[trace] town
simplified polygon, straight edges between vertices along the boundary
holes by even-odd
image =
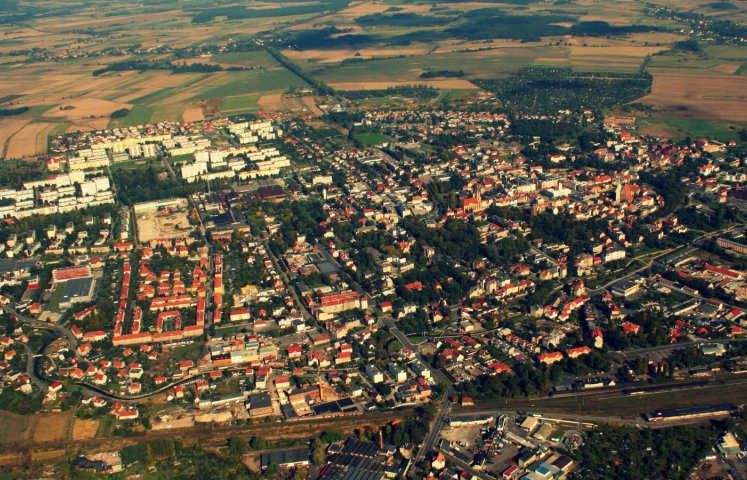
[[[744,146],[705,139],[678,141],[635,134],[636,118],[603,116],[594,110],[560,111],[553,115],[499,114],[493,98],[479,94],[459,108],[353,109],[331,97],[321,118],[268,112],[196,122],[169,122],[53,136],[43,178],[25,179],[0,190],[2,298],[2,402],[22,413],[70,411],[87,431],[48,437],[50,445],[94,440],[100,432],[123,438],[215,429],[218,433],[269,425],[307,426],[327,435],[313,445],[292,445],[261,455],[261,470],[318,468],[318,478],[562,478],[591,467],[586,445],[608,423],[638,428],[736,416],[745,397],[738,382],[747,370],[747,305]],[[146,459],[136,445],[117,452],[91,452],[72,461],[74,469],[116,473]],[[744,438],[729,428],[710,445],[717,452],[708,463],[744,473]],[[662,406],[642,407],[633,400],[617,415],[604,402],[620,396],[669,395]],[[669,406],[673,392],[702,392],[697,400]],[[251,447],[232,436],[227,447],[244,453]],[[587,398],[589,409],[564,408],[565,402]],[[340,424],[358,433],[349,437],[334,431]],[[377,428],[354,428],[385,419]]]

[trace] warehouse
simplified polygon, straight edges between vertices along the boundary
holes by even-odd
[[[718,405],[709,405],[657,410],[652,413],[644,414],[644,418],[650,422],[681,420],[717,416],[730,415],[735,413],[739,410],[732,404],[720,404]]]
[[[282,468],[292,468],[305,467],[309,465],[309,447],[299,447],[285,450],[279,450],[261,454],[260,463],[261,461],[261,469],[264,470],[271,464],[275,464]]]

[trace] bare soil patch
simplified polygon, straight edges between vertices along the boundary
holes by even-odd
[[[744,63],[740,61],[733,61],[731,62],[725,63],[717,66],[713,68],[713,70],[722,73],[732,75],[736,73],[742,65]]]
[[[131,104],[89,97],[82,97],[63,101],[60,107],[51,108],[42,115],[47,118],[63,119],[78,123],[85,125],[92,125],[91,120],[95,120],[99,118],[105,117],[107,123],[112,112],[124,108],[132,108]]]
[[[75,440],[85,440],[95,438],[97,432],[99,427],[99,421],[94,419],[80,419],[76,418],[73,422],[72,439]]]
[[[205,119],[204,114],[202,108],[198,107],[189,107],[184,110],[182,117],[183,121],[188,122],[192,122],[201,121]]]
[[[258,105],[260,110],[267,111],[277,111],[285,109],[285,105],[283,101],[283,93],[272,93],[270,94],[262,95],[258,101]]]
[[[166,239],[183,238],[187,236],[192,229],[189,223],[186,210],[186,201],[184,208],[171,212],[166,213],[154,212],[149,212],[138,215],[136,219],[139,239],[143,243],[147,243],[154,239]]]
[[[316,97],[306,96],[301,98],[304,104],[314,115],[319,116],[323,115],[324,113],[318,106]]]
[[[366,58],[393,57],[400,56],[423,55],[428,53],[432,47],[424,44],[415,44],[403,47],[375,48],[347,49],[312,49],[300,51],[296,50],[285,50],[283,53],[291,59],[319,63],[334,63],[355,57]]]
[[[4,158],[9,158],[5,155],[6,153],[8,144],[11,137],[27,125],[31,120],[27,118],[4,118],[0,120],[0,155]]]

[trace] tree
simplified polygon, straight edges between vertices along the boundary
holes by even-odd
[[[266,440],[262,437],[260,436],[256,436],[251,439],[249,443],[249,447],[253,450],[262,450],[267,448],[267,444]]]
[[[312,443],[312,462],[315,466],[319,466],[324,465],[326,459],[326,455],[324,445],[319,438],[315,438]]]
[[[294,471],[293,480],[305,480],[308,475],[308,469],[306,468],[302,467],[298,468]]]
[[[240,437],[234,436],[229,438],[228,445],[228,451],[230,456],[236,458],[240,457],[248,451],[248,446],[246,440]]]

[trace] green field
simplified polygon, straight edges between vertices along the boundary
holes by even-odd
[[[116,119],[112,119],[109,123],[109,127],[114,128],[132,126],[141,125],[149,122],[155,111],[155,107],[135,105],[125,117]]]
[[[231,96],[225,97],[221,103],[220,108],[221,113],[227,115],[231,115],[243,113],[254,113],[259,111],[258,101],[261,95],[256,93],[254,94],[250,94]]]
[[[314,65],[309,63],[305,65],[307,70],[327,83],[344,82],[397,81],[425,82],[419,75],[425,70],[464,70],[466,79],[473,78],[493,78],[497,76],[506,76],[520,68],[533,65],[537,57],[558,59],[558,64],[563,64],[564,48],[551,46],[546,47],[503,48],[488,52],[455,52],[392,58],[376,59],[345,65],[339,63]]]
[[[292,88],[306,86],[304,81],[291,72],[285,69],[259,70],[225,73],[219,81],[214,83],[194,96],[191,100],[202,100],[210,98],[219,98],[259,92],[282,91]]]
[[[670,136],[674,138],[683,138],[687,136],[695,138],[712,138],[724,142],[728,142],[732,140],[739,140],[739,131],[743,128],[747,128],[747,123],[743,122],[719,122],[688,118],[672,113],[655,112],[655,113],[639,118],[639,128],[644,130],[652,128],[657,129],[662,129]]]
[[[698,138],[713,138],[725,142],[739,139],[738,128],[731,129],[727,126],[721,123],[694,119],[687,119],[667,118],[665,123],[680,132]]]
[[[279,66],[278,62],[270,55],[265,51],[251,51],[247,52],[236,52],[214,55],[210,58],[211,62],[249,67],[254,67],[271,68]]]
[[[357,140],[366,147],[377,146],[391,141],[391,138],[385,135],[378,133],[372,132],[367,133],[356,133],[352,136]]]

